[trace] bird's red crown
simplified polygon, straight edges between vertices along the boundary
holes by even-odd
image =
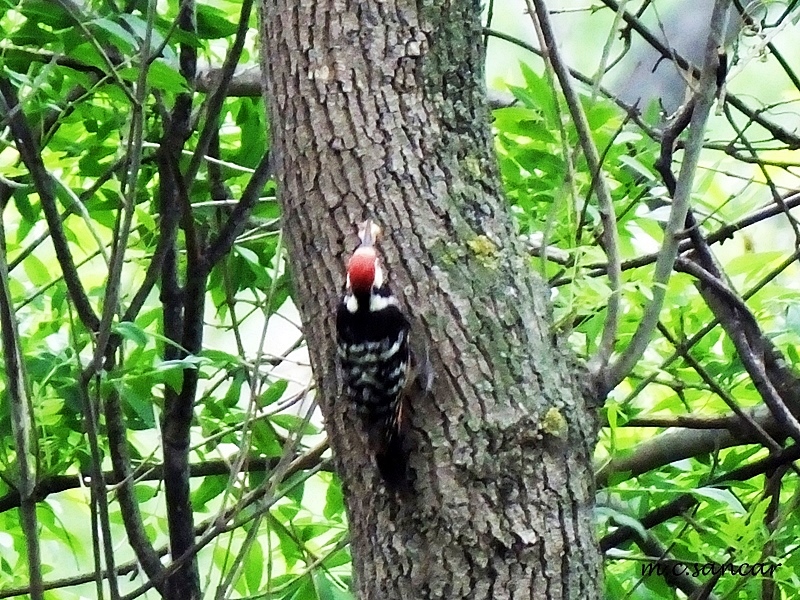
[[[371,246],[361,246],[355,251],[348,264],[347,272],[351,290],[356,293],[368,293],[371,289],[375,281],[377,254],[375,248]]]

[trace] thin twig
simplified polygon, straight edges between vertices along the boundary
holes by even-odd
[[[239,21],[234,41],[226,57],[220,72],[216,74],[218,78],[212,92],[208,97],[205,109],[205,124],[199,135],[197,144],[190,162],[184,175],[184,183],[190,191],[199,169],[202,159],[206,154],[213,136],[219,133],[219,117],[227,95],[227,91],[242,53],[249,28],[249,21],[252,8],[253,0],[242,0]]]
[[[52,178],[46,169],[37,145],[16,97],[16,93],[6,77],[0,77],[0,116],[7,118],[20,155],[33,180],[50,232],[57,259],[61,268],[68,291],[83,325],[91,331],[96,332],[99,328],[99,320],[93,309],[77,272],[58,211]]]
[[[107,282],[103,302],[103,309],[93,359],[85,371],[85,376],[92,376],[101,366],[101,362],[106,353],[114,317],[121,312],[119,308],[119,296],[122,273],[122,269],[132,225],[138,188],[137,181],[142,159],[142,144],[144,137],[144,103],[148,93],[147,68],[155,16],[155,0],[149,0],[148,4],[146,25],[140,60],[142,65],[139,71],[132,106],[132,115],[127,147],[128,162],[127,167],[127,179],[123,181],[122,198],[122,208],[117,220]]]
[[[299,471],[308,468],[309,462],[318,462],[316,466],[307,471],[304,475],[279,494],[274,495],[262,502],[257,512],[250,514],[241,520],[230,523],[228,522],[250,505],[263,499],[270,488],[274,478],[268,479],[259,487],[243,497],[241,501],[216,518],[205,530],[197,541],[182,555],[176,558],[165,570],[166,578],[180,568],[219,535],[232,530],[250,522],[271,507],[294,487],[301,484],[327,465],[328,458],[318,463],[320,456],[328,447],[328,442],[325,440],[290,463],[283,475],[284,480]],[[124,600],[134,600],[156,585],[157,581],[150,580],[121,599]]]
[[[258,200],[262,190],[273,173],[271,156],[268,151],[262,158],[246,187],[239,202],[233,210],[217,237],[209,244],[206,261],[209,268],[213,267],[228,252],[244,229],[247,218]]]
[[[530,13],[536,13],[547,48],[547,55],[558,78],[577,131],[580,144],[590,170],[594,175],[594,189],[598,200],[600,217],[603,224],[603,246],[608,259],[608,276],[611,290],[602,337],[597,351],[590,361],[590,371],[595,378],[605,370],[611,355],[616,339],[619,322],[619,313],[621,289],[621,274],[618,236],[614,206],[606,180],[602,174],[600,160],[585,113],[577,93],[573,86],[570,74],[558,51],[555,37],[544,0],[526,0]]]
[[[721,398],[730,409],[760,441],[773,452],[779,452],[781,447],[758,422],[747,412],[741,409],[733,397],[717,383],[689,351],[685,349],[659,321],[658,328],[661,333],[676,349],[686,361],[717,396]]]
[[[270,486],[267,492],[268,497],[274,497],[278,486],[285,478],[285,473],[291,463],[297,447],[303,435],[303,430],[310,420],[317,405],[313,402],[308,408],[304,420],[300,425],[286,441],[284,445],[283,452],[277,465],[270,477]],[[255,518],[239,551],[235,557],[229,571],[219,585],[215,596],[216,600],[223,600],[232,588],[234,581],[239,575],[246,555],[256,538],[259,531],[261,519],[264,513],[262,512]],[[251,404],[255,401],[253,397]],[[236,468],[242,466],[237,464]]]
[[[288,477],[302,470],[310,470],[314,473],[322,471],[332,471],[330,460],[320,458],[327,447],[327,440],[298,456],[291,464],[285,476]],[[70,587],[92,582],[98,574],[93,572],[43,583],[43,590],[49,590]],[[224,475],[230,473],[230,466],[223,460],[193,465],[193,476],[204,477],[210,475]],[[275,468],[279,459],[271,458],[253,457],[246,465],[247,472],[261,472]],[[119,565],[111,575],[107,569],[99,573],[100,578],[119,577],[135,573],[139,568],[138,559]],[[82,487],[79,483],[80,475],[72,476],[56,476],[52,479],[54,483],[65,484],[64,490]],[[0,591],[0,600],[30,594],[32,589],[28,586],[22,588],[4,589]],[[201,535],[210,530],[215,524],[215,518],[199,524],[196,529],[196,534]],[[158,465],[152,474],[144,479],[158,480],[162,479],[162,465]],[[263,493],[252,493],[244,499],[251,503],[262,497]],[[161,558],[167,554],[168,547],[164,546],[155,551]],[[232,530],[233,526],[228,526],[219,533],[226,533]],[[110,481],[114,476],[112,472],[105,473]],[[238,528],[248,523],[240,522]],[[235,514],[233,507],[230,514]],[[68,486],[66,480],[71,479]],[[60,488],[52,491],[62,491]],[[279,495],[276,500],[283,496]]]
[[[778,422],[782,424],[788,434],[800,445],[800,423],[790,410],[767,372],[765,364],[766,356],[766,345],[755,318],[740,298],[721,281],[698,264],[682,260],[680,268],[697,278],[702,284],[701,293],[714,295],[711,303],[707,300],[712,311],[720,321],[736,347],[737,353],[761,397],[770,409]]]
[[[659,132],[641,118],[638,108],[634,105],[629,105],[621,100],[610,90],[600,85],[597,90],[606,98],[611,101],[624,111],[633,122],[652,139],[657,140],[659,136]],[[544,58],[544,52],[520,39],[503,32],[491,29],[487,27],[483,30],[487,36],[502,40],[521,48],[541,58]],[[592,86],[593,82],[591,78],[572,68],[569,68],[570,75],[578,81],[587,86]]]
[[[622,15],[628,26],[642,37],[645,42],[660,53],[663,59],[674,61],[681,69],[687,72],[696,80],[700,79],[700,72],[684,58],[672,49],[668,47],[642,23],[636,15],[623,10]],[[735,108],[771,133],[774,138],[787,144],[792,148],[800,148],[800,136],[764,117],[761,110],[755,110],[750,108],[735,95],[728,94],[725,99]],[[606,6],[615,12],[620,10],[620,4],[615,0],[599,0]],[[712,12],[712,27],[714,17]],[[722,36],[717,39],[721,42]]]
[[[0,331],[5,369],[5,386],[10,408],[10,417],[14,440],[15,461],[17,476],[16,487],[20,496],[20,518],[26,546],[31,599],[40,600],[44,598],[36,503],[36,472],[37,450],[34,435],[33,409],[28,391],[29,385],[25,370],[23,356],[10,287],[2,212],[0,212]]]
[[[743,301],[747,301],[764,288],[793,264],[800,258],[800,251],[796,251],[768,273],[742,296]],[[661,362],[659,368],[640,381],[636,386],[619,404],[626,405],[640,394],[648,385],[654,381],[658,373],[669,367],[672,363],[680,357],[680,353],[676,351]],[[716,317],[702,328],[683,344],[684,350],[689,350],[721,323]]]
[[[618,455],[605,462],[595,471],[596,486],[601,489],[608,486],[610,481],[617,485],[629,479],[664,467],[677,461],[706,456],[721,449],[752,444],[762,444],[763,437],[754,433],[752,428],[745,424],[739,416],[732,413],[715,419],[707,419],[708,426],[715,422],[719,427],[706,427],[699,424],[699,419],[689,416],[676,418],[670,417],[666,422],[682,422],[684,418],[689,419],[689,429],[677,424],[678,428],[665,431],[640,442],[630,454]],[[781,426],[764,405],[747,410],[749,418],[771,439],[782,437]],[[653,418],[647,418],[643,422],[652,421],[658,421]],[[772,455],[780,454],[779,450]]]
[[[557,78],[552,61],[547,59],[547,55],[543,52],[546,79],[552,96],[559,141],[564,159],[566,172],[564,186],[568,188],[573,210],[577,209],[578,190],[576,179],[575,160],[579,152],[579,148],[572,145],[566,124],[558,91]],[[541,233],[543,241],[546,245],[557,213],[557,203],[554,202],[549,210],[544,228]],[[545,49],[548,45],[535,11],[529,11],[540,46]],[[576,240],[580,239],[583,213],[581,213],[576,229]],[[582,210],[587,210],[592,192],[593,186],[591,186]],[[541,255],[541,272],[546,272],[545,256]]]
[[[783,212],[783,208],[774,203],[770,203],[736,222],[723,226],[706,236],[706,240],[710,244],[722,243],[733,238],[734,234],[744,229],[773,217]],[[656,262],[659,253],[652,253],[622,262],[623,271],[646,266]],[[783,202],[789,210],[800,206],[800,192],[796,191],[783,195]],[[585,267],[591,271],[587,274],[592,277],[605,276],[606,267],[605,263],[593,263]],[[679,252],[684,252],[692,248],[692,241],[688,239],[681,239],[678,248]],[[556,281],[552,285],[562,285],[567,281]]]
[[[112,178],[119,167],[123,164],[123,160],[117,160],[107,168],[105,172],[95,180],[95,182],[87,189],[81,192],[78,196],[78,200],[82,203],[94,196],[96,192]],[[9,271],[11,272],[25,260],[29,256],[51,235],[48,229],[23,249],[9,265]],[[74,204],[67,208],[59,215],[59,220],[63,222],[79,207]]]
[[[793,445],[782,452],[748,464],[729,472],[718,475],[706,484],[706,487],[723,487],[735,481],[745,481],[773,470],[779,467],[800,459],[800,446]],[[667,521],[684,513],[699,503],[699,499],[690,492],[679,496],[675,499],[650,511],[647,515],[638,520],[645,529],[649,529]],[[630,539],[635,538],[638,534],[634,528],[624,525],[600,539],[599,544],[602,551],[606,552],[611,548],[618,546]]]
[[[684,225],[689,206],[693,182],[703,144],[706,124],[715,96],[717,85],[716,79],[719,57],[718,50],[721,46],[724,26],[729,0],[715,0],[705,54],[705,60],[696,95],[696,104],[693,112],[683,160],[669,219],[666,225],[663,244],[656,263],[651,292],[652,298],[646,307],[641,321],[630,342],[616,362],[602,372],[602,379],[599,383],[601,397],[621,382],[643,355],[658,321],[679,245],[679,235]]]
[[[101,540],[107,569],[112,572],[115,568],[115,560],[109,515],[107,487],[103,476],[98,427],[99,397],[97,403],[93,402],[88,387],[89,379],[80,379],[77,385],[90,453],[90,476],[89,484],[91,495],[93,552],[95,556],[96,571],[102,570],[99,553]],[[69,309],[70,325],[70,341],[74,350],[74,358],[77,364],[77,369],[80,370],[80,347],[71,305]],[[116,580],[109,580],[110,593],[112,600],[119,599],[119,590]],[[97,582],[99,600],[103,598],[101,581],[98,576]]]
[[[747,151],[754,160],[772,194],[773,200],[786,216],[787,220],[795,235],[795,247],[800,249],[800,231],[797,220],[791,213],[768,171],[767,166],[746,136],[744,131],[740,129],[732,115],[729,107],[725,105],[723,110],[726,117]],[[736,139],[731,142],[735,143]]]
[[[625,8],[629,0],[620,0],[620,4],[618,9],[615,13],[614,20],[609,29],[609,33],[604,44],[598,66],[594,76],[591,91],[591,99],[595,99],[599,90],[603,76],[608,72],[607,65],[611,49],[616,40],[617,34],[620,29],[620,25]]]

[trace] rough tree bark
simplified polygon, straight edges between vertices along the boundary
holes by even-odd
[[[395,0],[350,2],[277,0],[262,3],[262,26],[275,163],[291,267],[332,449],[346,493],[358,594],[363,599],[482,598],[597,598],[600,593],[600,560],[593,534],[591,457],[596,435],[595,419],[578,385],[579,372],[549,331],[548,294],[516,242],[500,186],[483,87],[479,5],[469,1]],[[356,244],[355,224],[371,215],[385,228],[382,250],[393,285],[416,324],[418,347],[427,345],[436,375],[432,395],[413,404],[413,495],[396,497],[384,489],[346,402],[341,399],[334,359],[334,308],[342,290],[345,260]]]

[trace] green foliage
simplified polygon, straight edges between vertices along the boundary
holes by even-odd
[[[45,221],[37,183],[22,162],[7,128],[0,154],[3,190],[10,181],[10,199],[3,215],[14,305],[17,312],[37,435],[36,462],[40,489],[63,482],[38,505],[44,579],[50,582],[85,573],[85,583],[48,592],[53,599],[94,595],[92,539],[89,490],[79,477],[93,470],[84,403],[88,398],[98,415],[100,466],[113,482],[104,409],[110,398],[118,398],[124,415],[136,483],[134,492],[150,542],[158,549],[167,547],[164,484],[160,481],[163,417],[167,390],[180,391],[189,372],[200,378],[191,433],[191,500],[196,526],[211,526],[222,512],[235,506],[238,526],[218,535],[198,555],[203,589],[229,586],[233,597],[349,599],[350,564],[340,482],[325,471],[294,473],[261,503],[247,499],[271,489],[276,467],[285,454],[301,454],[321,439],[320,417],[313,408],[306,353],[297,322],[278,224],[279,214],[272,182],[261,193],[231,251],[210,272],[207,284],[203,351],[191,354],[170,338],[160,295],[165,290],[160,279],[132,318],[121,319],[144,281],[163,234],[159,147],[178,96],[190,90],[178,58],[191,47],[198,52],[198,64],[221,64],[236,35],[239,3],[197,3],[197,34],[175,29],[178,2],[160,3],[150,23],[145,2],[131,3],[132,13],[118,12],[110,2],[67,4],[27,0],[1,3],[0,28],[6,33],[0,55],[0,76],[13,86],[49,173],[68,244],[93,309],[101,315],[111,274],[110,262],[127,201],[133,214],[125,251],[118,309],[107,330],[120,349],[109,367],[82,384],[82,372],[90,365],[99,335],[89,332],[73,306]],[[218,120],[218,139],[207,152],[217,170],[205,159],[187,191],[198,240],[212,241],[227,221],[269,145],[265,109],[260,97],[225,98]],[[4,377],[0,379],[0,472],[0,590],[28,585],[27,553],[12,493],[16,460]],[[117,567],[134,565],[114,487],[109,485],[110,524]],[[195,121],[177,168],[185,172],[208,116],[202,104],[206,96],[195,95]],[[185,284],[188,234],[183,222],[177,234],[179,284]],[[136,143],[133,114],[144,68],[142,145]],[[119,577],[123,594],[138,588],[145,579]],[[141,163],[133,181],[128,177],[134,156]],[[171,348],[179,357],[165,357]]]
[[[554,318],[560,335],[567,336],[577,354],[588,360],[597,349],[604,326],[611,288],[606,277],[605,255],[598,243],[602,226],[591,188],[592,177],[577,147],[579,142],[563,99],[556,95],[546,78],[522,64],[523,85],[508,87],[518,102],[495,112],[494,126],[500,167],[509,201],[524,239],[531,239],[531,266],[553,285]],[[784,479],[770,513],[764,473],[742,482],[727,482],[724,475],[767,456],[761,444],[730,444],[726,447],[703,451],[668,464],[658,465],[631,478],[630,471],[613,471],[603,487],[597,512],[600,538],[626,525],[636,537],[654,536],[666,553],[682,563],[782,563],[773,577],[786,598],[798,596],[798,583],[787,563],[795,545],[786,537],[795,525],[797,478]],[[717,323],[690,275],[673,273],[660,317],[661,332],[654,335],[643,358],[622,384],[613,391],[605,404],[597,456],[599,466],[633,456],[646,443],[666,446],[654,451],[669,455],[670,437],[654,436],[653,427],[636,425],[652,418],[680,426],[679,418],[729,416],[730,408],[708,383],[709,377],[744,409],[752,409],[763,404],[729,338]],[[659,141],[651,138],[608,98],[581,97],[615,207],[623,266],[621,319],[616,352],[623,352],[640,322],[645,305],[650,301],[654,260],[635,262],[660,248],[670,200],[654,165],[659,154]],[[789,243],[781,250],[760,243],[757,249],[745,231],[743,252],[731,241],[724,247],[712,246],[734,290],[747,295],[747,303],[768,338],[793,364],[798,356],[797,281],[783,272],[791,262]],[[717,161],[701,164],[692,205],[707,235],[759,208],[758,198],[769,198],[770,193],[752,177],[741,194],[732,196],[723,192],[738,184]],[[642,576],[643,565],[653,564],[652,552],[629,541],[608,551],[605,586],[607,598],[681,598],[662,576]],[[721,597],[760,598],[763,578],[725,575],[713,590]],[[687,494],[692,508],[649,529],[639,519]],[[699,368],[678,353],[686,347]]]

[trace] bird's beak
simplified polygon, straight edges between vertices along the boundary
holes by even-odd
[[[367,246],[374,246],[374,239],[372,227],[373,227],[373,223],[371,219],[367,219],[363,225],[363,234],[361,237],[362,245]]]
[[[380,234],[381,230],[380,226],[375,223],[371,219],[367,219],[359,228],[359,237],[361,241],[361,246],[370,247],[375,245]]]

